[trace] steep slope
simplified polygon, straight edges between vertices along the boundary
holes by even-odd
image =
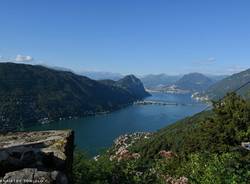
[[[140,80],[133,75],[129,75],[117,81],[114,85],[115,86],[123,89],[133,96],[135,98],[140,98],[141,96],[145,97],[151,95],[145,91],[143,84]]]
[[[221,81],[222,80],[230,76],[228,75],[217,75],[207,74],[206,76],[215,82]]]
[[[189,154],[198,152],[202,153],[207,152],[214,153],[229,152],[241,145],[241,142],[249,142],[250,118],[249,114],[250,106],[250,101],[246,101],[242,98],[233,93],[229,93],[223,100],[223,103],[216,103],[211,111],[206,111],[179,121],[167,127],[162,129],[156,133],[148,140],[139,141],[133,148],[132,146],[133,151],[141,153],[142,156],[148,159],[155,157],[157,157],[157,153],[162,150],[170,150],[176,153],[180,156],[184,156]]]
[[[202,74],[198,73],[190,73],[185,75],[174,84],[179,88],[184,90],[188,90],[192,92],[197,91],[202,91],[206,89],[211,85],[213,84],[213,81],[209,78]]]
[[[230,93],[224,98],[222,103],[215,103],[214,108],[210,111],[203,112],[196,115],[177,122],[153,134],[147,133],[141,133],[127,134],[116,139],[112,148],[105,154],[100,156],[95,160],[86,160],[84,156],[79,154],[75,158],[74,171],[75,183],[86,183],[106,181],[109,183],[129,183],[133,184],[166,183],[180,183],[184,184],[191,183],[205,183],[209,184],[220,183],[249,183],[250,176],[249,172],[250,168],[249,136],[250,138],[250,118],[249,114],[250,108],[250,103],[234,93]]]
[[[224,79],[216,83],[208,88],[205,93],[209,98],[210,99],[216,99],[220,98],[226,94],[226,93],[231,92],[235,90],[244,84],[248,82],[250,82],[250,69],[249,69],[242,72],[235,74]],[[237,92],[239,94],[248,98],[250,97],[250,84],[248,84]]]
[[[123,83],[119,82],[119,85],[107,85],[97,81],[65,71],[58,71],[41,66],[9,63],[0,63],[0,107],[1,127],[13,127],[22,126],[23,124],[32,123],[39,121],[53,120],[68,117],[82,116],[92,114],[98,112],[114,110],[146,96],[148,94],[144,91],[144,87],[139,85],[141,88],[136,91],[134,90],[135,83]],[[134,79],[136,82],[140,82],[138,79]],[[127,81],[127,77],[123,80]]]

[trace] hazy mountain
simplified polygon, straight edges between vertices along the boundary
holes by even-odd
[[[142,98],[148,95],[139,79],[133,76],[128,76],[122,79],[117,82],[106,84],[66,71],[60,71],[47,68],[42,66],[8,63],[0,63],[0,118],[1,126],[9,127],[10,125],[16,127],[28,123],[33,123],[38,121],[51,120],[55,120],[63,117],[76,116],[82,116],[98,112],[108,111],[117,109],[134,101]]]
[[[122,74],[109,72],[105,72],[91,71],[87,71],[79,73],[84,76],[88,77],[95,80],[103,80],[105,79],[118,80],[124,77]]]
[[[235,74],[232,75],[216,83],[208,88],[205,93],[210,99],[217,99],[224,96],[227,92],[231,92],[235,90],[244,84],[248,82],[250,82],[250,69],[249,69],[242,72]],[[245,87],[238,91],[238,94],[240,94],[246,97],[250,97],[250,84],[249,84],[245,86]]]
[[[211,79],[204,75],[200,73],[190,73],[185,75],[175,83],[176,86],[181,89],[188,90],[192,92],[197,91],[201,91],[206,90],[209,86],[213,84],[213,81]]]
[[[227,77],[229,77],[229,75],[216,75],[206,74],[207,77],[211,79],[215,82],[217,82]]]
[[[156,88],[157,88],[161,86],[165,86],[173,84],[179,79],[182,77],[180,75],[174,76],[172,76],[164,74],[151,74],[149,75],[148,75],[140,77],[141,80],[146,88],[151,88],[149,89]]]

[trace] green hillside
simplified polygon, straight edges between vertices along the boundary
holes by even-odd
[[[99,157],[96,161],[87,159],[83,154],[77,153],[75,157],[74,172],[75,183],[108,183],[113,184],[117,183],[132,184],[161,184],[180,183],[185,184],[189,183],[200,184],[229,184],[234,183],[247,184],[250,179],[250,151],[241,146],[242,142],[250,142],[250,103],[233,93],[227,95],[224,99],[222,103],[214,103],[214,107],[212,111],[207,111],[185,119],[180,121],[161,130],[150,136],[143,136],[133,138],[127,138],[120,141],[107,152]],[[128,146],[124,148],[120,146],[126,142]]]
[[[29,123],[33,123],[38,121],[42,122],[52,120],[57,120],[61,118],[74,117],[89,115],[99,112],[115,110],[144,97],[148,95],[145,91],[143,86],[138,79],[136,80],[134,76],[126,79],[124,86],[120,82],[119,85],[106,84],[81,76],[75,74],[71,72],[54,70],[42,66],[8,63],[0,63],[0,121],[1,129],[21,127]]]
[[[249,69],[242,72],[235,74],[232,75],[220,81],[209,87],[205,93],[210,99],[218,99],[224,96],[226,93],[231,92],[235,90],[244,84],[248,82],[250,82],[250,69]],[[250,96],[250,84],[247,85],[238,91],[236,92],[239,94],[245,97],[249,98]]]

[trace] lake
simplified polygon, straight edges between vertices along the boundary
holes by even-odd
[[[172,94],[156,93],[152,93],[152,95],[145,100],[160,100],[179,103],[182,104],[189,104],[187,105],[169,105],[165,106],[159,105],[132,105],[109,114],[87,117],[78,119],[66,120],[50,123],[51,124],[36,125],[28,129],[31,130],[39,130],[62,129],[73,129],[75,132],[75,142],[76,146],[83,150],[87,152],[92,156],[97,154],[104,149],[112,145],[114,139],[123,134],[129,133],[146,131],[151,132],[155,131],[188,116],[195,114],[203,110],[207,106],[192,99],[189,94]]]

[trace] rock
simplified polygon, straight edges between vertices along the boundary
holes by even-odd
[[[6,151],[0,151],[0,162],[6,160],[8,160],[6,159],[10,156],[9,155]]]
[[[72,166],[73,160],[74,138],[73,131],[69,130],[62,130],[58,131],[49,131],[27,132],[18,132],[14,133],[0,134],[0,177],[7,179],[23,180],[28,179],[38,179],[45,178],[48,183],[55,181],[58,183],[68,183],[71,179]]]
[[[49,184],[53,183],[60,184],[67,184],[69,183],[66,175],[63,173],[59,171],[51,171],[53,172],[47,171],[42,171],[35,168],[26,168],[21,170],[8,173],[4,176],[2,184],[3,183],[9,184],[20,183],[38,183]]]
[[[51,178],[55,181],[56,181],[57,184],[68,184],[69,183],[67,178],[65,174],[61,172],[57,171],[53,171],[52,173],[51,171]]]
[[[30,150],[29,151],[23,152],[23,153],[20,159],[22,162],[31,163],[33,163],[35,161],[36,157],[34,151]]]
[[[53,179],[52,181],[50,172],[42,171],[38,171],[37,169],[31,168],[26,168],[21,170],[12,172],[6,174],[3,179],[3,183],[9,184],[24,183],[41,183],[48,184],[53,183]]]

